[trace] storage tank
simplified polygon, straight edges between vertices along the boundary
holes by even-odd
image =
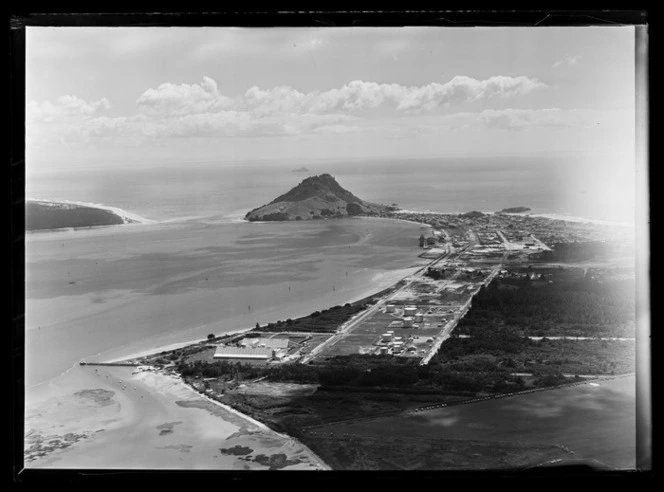
[[[413,326],[413,318],[411,317],[405,317],[403,320],[403,327],[405,328],[409,328]]]
[[[388,304],[386,307],[386,312],[389,313],[394,313],[395,311],[395,305],[391,304]]]
[[[414,322],[421,323],[423,322],[423,313],[416,313],[414,317]]]
[[[404,309],[404,316],[407,317],[411,317],[415,315],[417,310],[417,308],[413,307],[407,307],[405,308]]]

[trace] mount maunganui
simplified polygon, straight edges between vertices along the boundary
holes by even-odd
[[[244,217],[248,221],[278,221],[311,220],[344,217],[359,215],[373,215],[397,209],[396,207],[376,204],[364,201],[343,188],[338,183],[330,174],[322,174],[318,176],[308,177],[295,187],[286,193],[278,197],[268,204],[251,211]]]

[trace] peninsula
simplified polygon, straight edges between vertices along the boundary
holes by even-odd
[[[25,224],[28,231],[66,228],[85,227],[107,225],[123,224],[124,220],[118,215],[108,210],[71,204],[47,202],[27,202],[26,207]]]
[[[278,197],[268,204],[255,209],[246,214],[245,219],[251,221],[279,221],[312,220],[345,217],[359,215],[372,215],[394,211],[396,207],[377,204],[365,201],[359,198],[343,188],[330,174],[322,174],[318,176],[308,177],[295,187],[286,193]]]
[[[61,202],[41,200],[27,200],[25,208],[25,231],[42,231],[75,228],[82,228],[115,225],[146,223],[154,222],[144,218],[117,208],[91,204],[68,202]]]

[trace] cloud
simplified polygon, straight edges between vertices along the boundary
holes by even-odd
[[[553,70],[559,67],[564,65],[573,66],[577,64],[581,58],[581,56],[577,55],[573,56],[567,57],[566,58],[556,61],[552,66]]]
[[[399,103],[398,110],[410,110],[417,109],[430,110],[436,107],[457,102],[468,102],[498,98],[505,98],[528,93],[536,89],[548,87],[543,82],[523,76],[518,77],[502,76],[494,76],[482,81],[464,76],[457,76],[445,84],[432,83],[425,86],[408,91],[405,98]]]
[[[222,110],[233,106],[233,100],[221,94],[214,79],[204,76],[202,84],[177,84],[166,83],[162,84],[156,89],[149,89],[139,96],[136,103],[140,111],[152,114],[182,115],[186,114],[199,113]]]
[[[281,86],[265,89],[255,86],[234,97],[223,95],[214,79],[204,76],[201,82],[190,84],[165,83],[145,91],[136,100],[137,114],[110,118],[104,112],[111,108],[108,99],[88,102],[74,96],[63,96],[55,102],[29,103],[26,133],[30,141],[78,141],[125,139],[135,141],[140,138],[159,139],[200,137],[209,138],[292,135],[311,133],[338,135],[369,128],[372,121],[391,117],[397,119],[423,115],[440,107],[460,103],[515,97],[547,85],[527,77],[494,76],[483,80],[459,76],[444,84],[434,82],[419,87],[357,80],[326,91],[301,92],[289,86]],[[527,126],[531,113],[511,110],[510,114],[483,112],[482,125],[514,129]],[[466,124],[476,117],[460,117],[449,121]]]
[[[434,82],[423,86],[405,86],[398,84],[375,83],[359,80],[351,81],[340,88],[327,91],[303,94],[288,88],[283,88],[278,94],[270,91],[269,96],[291,101],[297,100],[297,110],[315,113],[344,112],[360,112],[385,107],[401,111],[430,111],[444,105],[497,98],[506,98],[528,93],[536,89],[546,87],[546,84],[524,76],[519,77],[497,76],[482,80],[459,76],[444,84]]]
[[[360,129],[354,123],[357,118],[347,115],[317,115],[311,114],[280,116],[269,116],[255,115],[249,112],[225,111],[217,113],[207,113],[191,115],[163,120],[151,127],[151,136],[158,138],[173,138],[210,137],[214,138],[295,135],[310,133],[346,133]]]
[[[466,112],[457,113],[440,117],[433,121],[428,121],[428,125],[434,127],[444,127],[452,129],[486,128],[513,131],[518,131],[539,128],[575,128],[579,129],[606,128],[619,126],[626,117],[625,111],[608,111],[552,108],[536,109],[508,109],[495,110],[489,109],[474,113]]]
[[[33,101],[28,102],[26,109],[26,122],[35,123],[48,123],[61,119],[84,118],[96,115],[111,108],[110,102],[105,98],[91,102],[87,102],[75,96],[66,95],[58,98],[56,102],[45,101],[40,104]]]
[[[326,91],[301,92],[289,86],[279,86],[269,89],[253,86],[235,99],[222,95],[219,91],[216,81],[206,76],[200,84],[162,84],[156,89],[148,89],[136,100],[140,111],[155,114],[184,115],[225,110],[248,111],[255,115],[298,114],[355,113],[372,110],[383,107],[402,112],[415,111],[430,111],[444,105],[497,98],[511,98],[547,86],[538,80],[525,77],[496,76],[483,80],[459,76],[444,84],[434,82],[423,86],[407,86],[358,80],[351,81],[343,86]]]

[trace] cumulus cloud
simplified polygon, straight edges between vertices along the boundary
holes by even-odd
[[[233,105],[233,100],[221,94],[214,79],[204,76],[201,84],[178,84],[165,83],[154,89],[149,89],[142,94],[136,102],[140,111],[155,114],[162,114],[179,115],[223,110]]]
[[[457,76],[445,84],[432,83],[409,91],[399,105],[398,110],[410,110],[417,109],[430,110],[436,107],[457,102],[470,102],[480,100],[486,100],[499,97],[503,98],[512,97],[521,94],[526,94],[536,89],[547,87],[543,82],[523,76],[518,77],[500,76],[495,76],[481,81],[473,78],[462,76]]]
[[[444,105],[497,98],[507,98],[528,93],[536,89],[547,87],[543,82],[526,77],[495,76],[484,80],[478,80],[470,77],[458,76],[445,84],[433,83],[421,86],[405,86],[398,84],[377,83],[359,80],[352,81],[339,88],[323,92],[301,93],[289,87],[282,87],[277,90],[261,91],[257,88],[251,88],[261,95],[260,108],[268,111],[272,108],[287,108],[294,111],[317,113],[340,112],[356,112],[375,109],[379,107],[388,107],[401,111],[428,111]],[[245,98],[250,105],[258,100],[254,98]]]
[[[581,58],[578,54],[574,56],[566,57],[566,58],[556,61],[552,66],[553,69],[560,67],[565,65],[572,66],[577,64]]]
[[[27,133],[29,137],[43,137],[47,140],[80,140],[123,138],[135,139],[140,138],[161,139],[199,137],[203,138],[282,135],[297,135],[305,133],[343,134],[369,127],[368,122],[378,114],[398,118],[415,114],[420,115],[439,107],[459,103],[514,97],[547,86],[537,80],[526,77],[495,76],[482,80],[459,76],[444,84],[432,83],[420,86],[411,86],[355,80],[340,87],[324,91],[301,92],[289,86],[281,86],[265,89],[254,86],[233,98],[222,94],[216,81],[206,76],[200,83],[184,84],[165,83],[145,91],[136,99],[137,113],[130,116],[110,117],[103,113],[111,107],[107,99],[89,102],[73,96],[63,96],[54,103],[47,101],[40,104],[33,102],[28,103]],[[526,126],[530,114],[515,112],[511,114],[484,113],[484,124],[512,128]],[[379,108],[381,113],[371,113]]]
[[[137,103],[141,111],[158,114],[194,114],[224,110],[249,111],[256,115],[293,114],[353,113],[385,107],[400,111],[425,111],[449,104],[512,97],[546,87],[545,83],[526,77],[496,76],[483,80],[459,76],[444,84],[434,82],[424,86],[407,86],[358,80],[351,81],[343,86],[326,91],[301,92],[289,86],[279,86],[269,89],[253,86],[240,96],[233,98],[222,95],[213,79],[206,76],[201,84],[162,84],[156,89],[149,89],[138,98]]]

